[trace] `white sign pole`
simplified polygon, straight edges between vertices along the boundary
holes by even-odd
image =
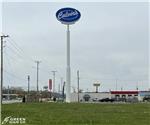
[[[70,102],[70,98],[71,90],[70,91],[71,85],[71,74],[70,61],[70,37],[69,24],[67,24],[67,63],[66,76],[66,102]]]
[[[69,25],[73,24],[77,21],[79,20],[81,15],[79,11],[73,8],[63,8],[59,9],[56,13],[56,18],[63,24],[67,25],[67,60],[66,75],[66,102],[69,102],[67,103],[71,102],[71,94],[70,96],[71,92],[71,75],[70,60],[70,36]]]

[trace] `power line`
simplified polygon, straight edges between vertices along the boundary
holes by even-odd
[[[19,51],[15,48],[13,48],[9,46],[5,47],[7,48],[12,52],[18,57],[22,59],[26,59],[26,61],[29,61],[33,63],[33,60],[32,60],[28,57]]]
[[[19,53],[23,51],[19,48],[10,40],[9,42]]]
[[[21,54],[16,51],[8,46],[6,47],[9,48],[10,51],[14,53],[14,54],[20,58],[23,58]]]
[[[17,76],[12,73],[8,72],[9,71],[4,70],[4,72],[13,77],[17,78],[17,79],[22,81],[26,81],[26,79],[22,78]]]
[[[17,41],[13,39],[12,36],[9,38],[12,42],[12,45],[13,43],[15,47],[16,45],[16,49],[17,48],[21,51],[23,51],[21,47],[14,41]]]
[[[10,41],[10,43],[22,56],[28,58],[28,60],[33,62],[35,61],[31,58],[33,57],[31,57],[25,53],[25,52],[15,41],[11,36]]]
[[[8,66],[6,64],[6,68],[7,67],[9,67],[10,71],[14,74],[14,72],[12,71],[14,71],[11,63],[9,58],[7,57],[9,56],[5,56],[5,57],[7,60],[6,61],[8,64]],[[14,64],[14,63],[13,62],[13,64]],[[12,81],[12,80],[11,79],[11,81]],[[10,84],[10,81],[9,82]]]
[[[13,64],[13,68],[15,65],[21,65],[20,61],[17,61],[16,57],[15,59],[14,56],[12,56],[5,51],[4,53],[6,62],[10,61],[8,62],[11,64]],[[8,66],[5,68],[10,68]]]

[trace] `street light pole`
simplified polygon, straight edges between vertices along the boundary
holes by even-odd
[[[39,91],[39,63],[42,61],[35,61],[35,62],[37,65],[37,94]]]
[[[28,94],[29,96],[30,86],[30,75],[28,75]]]
[[[58,71],[52,71],[53,75],[53,93],[56,92],[55,87],[55,73]]]
[[[77,72],[77,83],[78,95],[78,103],[79,101],[79,69]]]

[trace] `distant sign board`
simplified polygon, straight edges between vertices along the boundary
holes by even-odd
[[[80,19],[81,15],[79,11],[73,8],[61,8],[63,9],[59,9],[56,13],[56,17],[61,23],[66,24],[73,24]]]
[[[100,84],[98,83],[94,83],[93,86],[100,86]]]

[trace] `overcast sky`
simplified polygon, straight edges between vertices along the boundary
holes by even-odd
[[[70,7],[78,9],[81,13],[81,19],[70,27],[71,35],[71,76],[72,86],[76,88],[77,80],[76,74],[77,70],[80,70],[80,87],[86,91],[93,91],[93,84],[96,80],[101,82],[100,91],[116,90],[116,78],[117,80],[117,87],[119,91],[121,87],[125,90],[135,90],[137,85],[140,90],[148,90],[148,15],[148,3],[68,3],[37,3],[35,2],[31,3],[3,3],[2,8],[2,19],[3,33],[10,35],[10,38],[5,39],[6,41],[4,51],[4,71],[4,86],[18,86],[27,87],[27,75],[31,75],[31,85],[33,89],[36,85],[36,65],[34,60],[41,60],[39,81],[40,87],[48,84],[48,79],[52,77],[52,70],[57,70],[56,77],[56,89],[58,89],[58,84],[60,84],[60,77],[66,78],[66,26],[60,23],[56,18],[55,14],[58,9],[65,7]]]

